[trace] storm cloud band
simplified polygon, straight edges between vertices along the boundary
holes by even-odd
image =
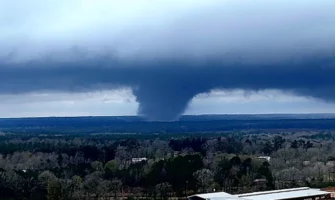
[[[224,62],[210,61],[199,63],[184,61],[174,62],[170,60],[151,61],[132,63],[123,63],[110,60],[96,59],[79,62],[36,62],[30,65],[26,64],[18,64],[14,65],[3,64],[0,70],[0,77],[1,83],[0,94],[36,92],[64,91],[71,92],[87,92],[99,90],[114,89],[125,87],[131,87],[136,98],[140,104],[138,113],[152,120],[170,120],[177,119],[185,110],[190,100],[198,94],[208,92],[213,89],[219,89],[228,90],[241,89],[249,91],[256,91],[268,89],[276,89],[304,96],[309,96],[329,101],[335,100],[335,57],[331,56],[323,57],[305,57],[297,63],[294,59],[286,62],[254,65],[248,64],[236,64],[228,65]]]

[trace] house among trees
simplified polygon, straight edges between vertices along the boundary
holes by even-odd
[[[270,156],[258,156],[260,157],[256,157],[260,160],[264,160],[265,161],[270,162],[271,158]]]
[[[143,157],[144,158],[132,158],[132,163],[138,163],[143,161],[147,161],[147,158]]]

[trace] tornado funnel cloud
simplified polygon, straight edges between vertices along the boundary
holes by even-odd
[[[168,83],[165,84],[153,83],[149,85],[142,85],[138,88],[134,89],[133,92],[139,105],[138,111],[138,115],[142,116],[149,120],[156,121],[171,121],[179,119],[180,115],[184,113],[189,103],[195,95],[201,91],[199,90],[190,90],[188,85]]]

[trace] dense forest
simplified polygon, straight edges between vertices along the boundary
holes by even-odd
[[[274,114],[272,115],[210,115],[188,116],[184,116],[178,121],[165,122],[153,121],[147,121],[140,117],[133,116],[105,117],[57,117],[35,118],[0,118],[0,130],[7,132],[23,133],[60,134],[82,134],[105,133],[139,133],[144,134],[167,133],[180,133],[184,134],[193,133],[210,133],[224,131],[272,129],[303,129],[324,130],[335,129],[335,115],[329,114],[323,114],[303,115],[299,114],[293,115]]]
[[[202,192],[223,191],[234,193],[247,192],[300,186],[331,185],[335,180],[334,172],[335,160],[335,133],[330,131],[248,131],[223,132],[178,134],[126,134],[110,133],[88,134],[41,134],[5,132],[1,132],[0,141],[0,199],[46,199],[50,200],[63,199],[151,199],[183,198],[188,195]]]

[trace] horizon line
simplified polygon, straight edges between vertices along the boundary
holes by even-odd
[[[259,116],[272,115],[272,116],[276,115],[280,116],[281,115],[289,115],[293,116],[304,115],[310,115],[308,116],[317,115],[315,116],[322,115],[334,115],[335,118],[335,113],[333,112],[331,113],[239,113],[219,114],[189,114],[181,115],[179,119],[183,117],[190,116]],[[83,115],[73,116],[67,115],[69,116],[32,116],[12,117],[0,117],[0,119],[20,119],[39,118],[73,118],[102,117],[130,117],[145,118],[144,116],[136,115]]]

